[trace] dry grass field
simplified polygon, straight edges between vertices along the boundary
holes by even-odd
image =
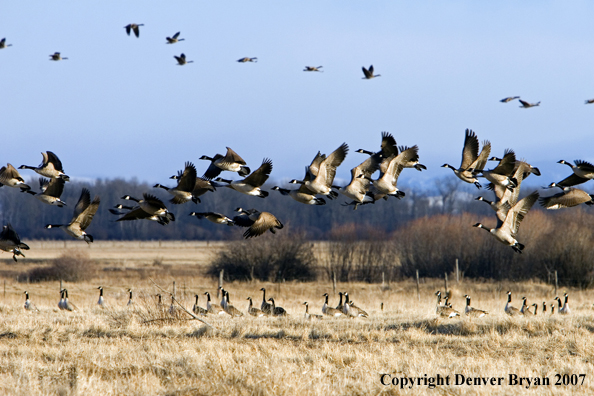
[[[552,302],[554,297],[550,286],[537,283],[482,283],[465,281],[451,284],[454,308],[464,310],[464,293],[473,296],[473,306],[489,311],[490,315],[479,319],[445,319],[436,317],[434,291],[443,288],[443,282],[429,280],[421,285],[421,302],[417,298],[415,282],[408,281],[382,285],[356,283],[338,284],[338,290],[347,291],[359,306],[367,310],[370,318],[303,320],[304,301],[310,302],[310,312],[319,314],[325,292],[333,293],[329,283],[226,283],[234,305],[246,312],[248,295],[261,302],[261,287],[290,313],[289,318],[205,317],[206,325],[182,312],[172,317],[157,308],[154,295],[159,292],[150,279],[169,291],[176,280],[176,297],[187,307],[191,309],[194,293],[201,294],[200,305],[205,306],[204,291],[216,292],[216,281],[199,276],[202,263],[184,259],[167,246],[156,248],[121,246],[124,257],[110,259],[116,248],[99,249],[97,244],[90,249],[92,257],[106,267],[155,267],[153,261],[159,258],[163,261],[154,272],[99,270],[91,282],[65,283],[72,302],[78,306],[77,312],[58,311],[59,282],[26,284],[5,276],[5,293],[0,295],[0,394],[15,395],[153,395],[270,395],[471,394],[487,395],[544,394],[561,395],[594,393],[594,315],[590,291],[569,290],[572,313],[568,315],[509,317],[503,313],[508,288],[514,293],[514,305],[519,306],[521,296],[527,295],[529,302]],[[60,250],[36,253],[35,264],[26,261],[34,254],[33,246],[27,257],[15,265],[3,260],[0,267],[4,274],[37,265]],[[455,385],[456,374],[474,378],[504,377],[501,385]],[[381,374],[389,374],[395,379],[421,377],[421,383],[401,389],[400,384],[385,386],[380,381]],[[532,378],[548,378],[551,385],[509,385],[509,374]],[[449,376],[450,383],[430,389],[424,378]],[[31,312],[23,310],[24,290],[28,290],[39,311]],[[108,308],[101,309],[96,306],[99,284],[104,286]],[[199,256],[205,261],[216,246],[187,248],[200,251]],[[566,380],[577,379],[578,385],[555,385],[557,373]],[[126,307],[128,287],[135,291],[134,307]],[[331,305],[337,305],[337,296],[332,295]]]

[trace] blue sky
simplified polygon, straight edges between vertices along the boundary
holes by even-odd
[[[423,178],[444,177],[452,172],[439,166],[446,162],[459,166],[465,127],[474,129],[481,140],[490,139],[496,156],[508,147],[545,172],[539,183],[545,185],[568,175],[569,168],[554,163],[561,159],[594,161],[594,105],[584,105],[584,100],[594,98],[593,1],[498,1],[395,1],[349,2],[275,1],[79,2],[12,1],[4,4],[0,16],[0,36],[14,46],[0,50],[0,122],[4,144],[0,145],[0,158],[3,163],[38,165],[41,151],[52,150],[60,157],[69,176],[84,178],[131,178],[162,183],[187,161],[194,161],[200,175],[209,164],[197,158],[234,148],[254,170],[266,156],[273,160],[272,180],[298,178],[319,149],[327,154],[346,141],[352,149],[337,174],[343,179],[365,156],[353,152],[358,148],[379,149],[380,131],[390,131],[401,145],[419,144],[421,161],[429,167]],[[498,99],[516,94],[531,102],[542,101],[540,108],[520,109],[517,101],[502,105]],[[373,65],[382,78],[362,80],[361,66]],[[139,38],[126,35],[124,25],[144,22]],[[168,46],[165,39],[179,30],[185,41]],[[183,52],[193,64],[178,67],[173,56]],[[323,66],[324,73],[303,73],[305,65]],[[49,55],[57,51],[70,60],[50,63]],[[243,56],[258,57],[258,63],[239,64],[235,61]],[[408,171],[409,177],[420,177],[415,171]]]

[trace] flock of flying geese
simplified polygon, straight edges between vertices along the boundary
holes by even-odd
[[[594,205],[594,196],[572,186],[594,179],[594,165],[577,159],[574,164],[563,160],[557,162],[570,166],[572,174],[557,183],[551,183],[548,188],[560,187],[561,193],[541,198],[536,190],[519,201],[520,185],[531,174],[540,175],[540,171],[523,160],[518,160],[514,151],[508,148],[501,157],[490,157],[491,142],[485,141],[480,152],[478,136],[471,130],[466,129],[461,165],[457,168],[446,163],[443,167],[450,168],[459,179],[480,188],[479,178],[484,178],[490,183],[485,187],[494,192],[495,199],[491,201],[483,197],[476,198],[486,203],[496,212],[497,224],[494,229],[478,223],[473,226],[489,231],[501,243],[511,246],[514,251],[521,253],[525,246],[516,240],[520,223],[537,200],[547,209],[567,208],[581,204]],[[377,152],[361,149],[355,151],[368,156],[363,162],[351,170],[351,181],[345,186],[334,185],[336,171],[346,157],[349,147],[345,142],[328,155],[318,152],[306,168],[303,179],[292,179],[289,184],[298,184],[299,188],[290,190],[275,186],[271,189],[307,205],[326,205],[326,199],[336,199],[340,193],[350,200],[342,205],[356,207],[392,197],[400,199],[406,194],[397,188],[398,177],[405,168],[426,169],[419,161],[418,146],[398,146],[394,137],[389,132],[382,132],[380,148]],[[185,168],[169,178],[177,181],[177,185],[171,188],[157,183],[154,188],[164,189],[173,196],[169,202],[177,206],[189,202],[200,203],[200,196],[220,188],[228,188],[246,195],[266,198],[270,193],[262,188],[272,170],[272,160],[265,158],[260,166],[253,172],[236,152],[227,146],[227,154],[199,157],[210,162],[203,176],[198,177],[196,168],[192,162],[185,162]],[[65,173],[61,161],[52,151],[42,153],[43,159],[39,167],[23,165],[18,168],[32,170],[41,175],[38,192],[33,191],[16,168],[9,163],[0,169],[0,187],[4,185],[18,189],[48,205],[64,207],[65,203],[60,197],[69,178]],[[247,239],[283,228],[282,222],[272,213],[251,209],[236,208],[238,214],[232,218],[217,212],[190,212],[191,216],[218,224],[248,228],[242,235]],[[136,202],[132,206],[119,204],[109,209],[112,214],[120,216],[116,221],[151,220],[165,226],[175,220],[175,215],[170,212],[163,201],[146,191],[140,199],[125,194],[121,199]],[[70,236],[91,243],[94,237],[86,232],[100,204],[100,196],[95,196],[92,201],[89,189],[83,188],[69,224],[46,224],[45,229],[61,228]],[[7,223],[0,234],[0,249],[12,253],[14,259],[28,248],[11,225]],[[237,180],[225,179],[219,176],[224,171],[237,173],[241,178]],[[489,170],[484,169],[488,161],[498,161],[497,166]],[[380,175],[375,179],[371,177],[377,170]]]
[[[304,302],[305,309],[304,318],[308,320],[315,319],[323,319],[323,315],[328,317],[342,318],[368,317],[367,312],[357,306],[350,299],[348,292],[339,292],[340,300],[336,308],[328,306],[328,294],[324,293],[325,301],[321,309],[324,315],[310,314],[308,302]],[[195,294],[195,303],[192,308],[193,314],[202,316],[213,315],[222,315],[234,317],[241,317],[245,314],[231,303],[228,291],[220,287],[219,291],[222,297],[219,305],[211,301],[211,296],[209,292],[204,293],[207,299],[205,308],[199,306],[199,295]],[[272,316],[277,317],[284,317],[289,315],[285,309],[275,304],[275,300],[271,297],[266,300],[266,289],[261,287],[262,294],[262,301],[259,308],[255,306],[251,297],[247,297],[249,304],[246,312],[250,315],[256,317]],[[80,309],[68,299],[68,289],[60,289],[60,298],[58,305],[59,310],[76,311]],[[25,297],[24,310],[39,311],[36,305],[32,302],[28,291],[24,291]],[[97,304],[101,309],[109,306],[104,297],[104,287],[98,286],[99,298]],[[156,294],[157,299],[156,304],[158,310],[164,311],[166,307],[163,302],[161,294]],[[177,313],[174,296],[172,295],[172,300],[167,313],[173,316]],[[127,303],[128,308],[135,306],[132,289],[128,289],[129,299]]]
[[[522,298],[522,306],[519,310],[511,304],[512,300],[512,294],[510,290],[507,293],[508,297],[507,302],[504,308],[504,312],[510,316],[523,315],[537,315],[539,304],[533,303],[529,308],[526,296]],[[442,305],[442,293],[438,290],[435,294],[437,298],[436,312],[438,316],[452,318],[461,316],[459,311],[455,310],[448,301],[451,294],[450,292],[446,293],[444,302]],[[555,312],[555,304],[558,303],[558,313],[563,315],[571,312],[568,302],[568,294],[564,293],[564,302],[562,303],[560,298],[556,295],[555,302],[550,302],[550,313],[552,316]],[[464,314],[471,317],[483,317],[489,313],[485,311],[471,306],[471,297],[465,294],[466,304]],[[547,314],[547,302],[542,302],[542,315]],[[533,307],[532,312],[530,307]]]

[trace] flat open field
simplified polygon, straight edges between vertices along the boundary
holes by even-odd
[[[173,317],[157,307],[154,295],[160,292],[150,279],[169,291],[175,279],[178,300],[191,309],[194,294],[199,294],[201,305],[205,306],[204,291],[216,294],[216,281],[185,272],[183,276],[173,276],[162,269],[157,276],[143,278],[137,272],[99,271],[95,280],[79,283],[63,283],[79,310],[72,312],[58,311],[59,282],[27,284],[6,277],[6,291],[0,290],[0,394],[21,395],[73,394],[130,395],[164,394],[171,395],[274,395],[461,394],[499,395],[530,394],[592,394],[594,390],[594,315],[590,291],[569,290],[572,313],[568,315],[509,317],[503,313],[507,290],[514,292],[514,305],[519,307],[521,296],[527,296],[530,303],[552,302],[554,297],[550,286],[537,283],[482,283],[465,281],[451,284],[454,309],[464,310],[464,293],[473,296],[473,306],[490,311],[486,318],[436,318],[434,291],[443,287],[443,281],[429,280],[421,285],[419,302],[414,281],[391,283],[384,288],[376,284],[339,283],[337,289],[348,292],[357,304],[369,313],[369,318],[304,321],[304,301],[310,302],[310,313],[320,313],[324,292],[331,293],[331,306],[338,303],[329,283],[225,283],[235,307],[246,312],[248,295],[261,302],[261,287],[290,313],[288,318],[204,317],[205,324],[180,311]],[[421,382],[401,389],[400,384],[385,386],[380,382],[381,374],[389,374],[395,379],[421,377]],[[136,253],[150,261],[159,256],[166,262],[170,249],[161,245],[161,249],[137,249]],[[91,248],[91,257],[116,267],[118,262],[108,263],[115,248],[99,249],[98,243]],[[455,385],[456,375],[486,378],[487,384]],[[40,311],[29,312],[22,309],[25,288]],[[449,379],[449,383],[430,389],[424,379],[438,376]],[[104,286],[108,308],[101,309],[96,306],[99,284]],[[532,378],[531,385],[511,385],[509,375]],[[25,269],[35,264],[26,262],[36,249],[32,248],[26,258],[11,266]],[[128,287],[133,288],[135,304],[126,307]],[[181,263],[168,266],[172,274],[181,267],[194,267]],[[535,377],[548,379],[549,385],[534,385]],[[570,385],[555,385],[557,374],[564,381]],[[131,243],[121,251],[132,255]],[[64,252],[55,247],[57,256]]]

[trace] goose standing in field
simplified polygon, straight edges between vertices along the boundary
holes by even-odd
[[[253,306],[253,302],[251,297],[249,297],[246,299],[250,301],[249,302],[248,311],[249,315],[256,317],[261,317],[265,316],[265,313],[261,311],[263,310],[257,308]]]
[[[99,307],[104,308],[106,305],[106,303],[103,296],[103,288],[104,287],[100,286],[96,289],[98,289],[100,293],[98,301],[98,303],[97,303]]]
[[[520,108],[529,108],[539,106],[541,102],[540,101],[536,103],[530,103],[521,99],[519,99],[519,101],[521,104]]]
[[[213,192],[217,189],[212,185],[210,181],[205,179],[201,177],[197,177],[195,185],[192,191],[192,200],[198,203],[202,201],[198,198],[210,191]],[[183,175],[183,171],[178,171],[178,174],[170,177],[169,179],[180,180]]]
[[[162,201],[158,198],[150,194],[143,193],[143,199],[138,199],[125,194],[121,199],[127,200],[131,200],[137,202],[139,207],[151,216],[157,216],[162,218],[166,218],[170,221],[175,221],[175,216],[169,212],[167,208]],[[121,218],[116,221],[125,220],[133,220]]]
[[[239,176],[244,177],[250,174],[250,168],[246,166],[246,161],[233,150],[229,147],[226,147],[227,151],[225,155],[217,154],[213,157],[211,157],[204,155],[200,157],[200,160],[207,160],[211,162],[203,177],[209,180],[218,176],[223,171],[237,172]]]
[[[374,75],[374,67],[373,65],[369,65],[371,66],[367,69],[364,67],[362,67],[362,72],[363,70],[364,75],[363,79],[370,79],[382,76],[378,74],[376,75]]]
[[[30,300],[28,291],[24,291],[25,297],[26,297],[24,305],[24,309],[27,310],[32,310],[39,311],[39,310]]]
[[[322,297],[325,297],[325,301],[322,307],[322,313],[327,316],[336,317],[340,317],[344,315],[343,311],[338,309],[334,308],[328,306],[328,300],[329,296],[328,293],[324,293]]]
[[[259,236],[263,234],[268,230],[275,235],[275,229],[282,229],[284,226],[274,215],[268,212],[261,212],[255,209],[244,210],[240,207],[235,210],[241,214],[233,218],[235,225],[242,227],[250,227],[243,233],[243,237],[246,239]]]
[[[339,302],[335,309],[337,309],[344,312],[346,315],[346,309],[347,309],[343,303],[343,293],[341,292],[339,292]]]
[[[319,69],[323,68],[323,66],[316,66],[318,67],[310,66],[305,66],[305,69],[302,71],[311,72],[323,72],[323,71]]]
[[[272,308],[271,306],[271,311],[273,316],[286,316],[288,315],[287,311],[283,308],[281,307],[277,307],[273,298],[272,297],[267,300],[270,301]]]
[[[127,35],[130,36],[130,32],[131,34],[132,30],[137,38],[139,37],[139,28],[140,26],[144,26],[144,24],[142,24],[130,23],[124,27],[126,30]]]
[[[68,58],[66,57],[62,57],[60,52],[56,52],[53,54],[49,55],[50,57],[50,59],[48,60],[53,61],[68,60]]]
[[[347,292],[344,293],[345,298],[344,309],[346,315],[350,317],[368,317],[368,316],[367,312],[362,309],[358,307],[351,301]]]
[[[22,192],[28,191],[31,187],[26,184],[23,178],[19,173],[17,169],[13,167],[9,162],[7,165],[0,168],[0,187],[5,185],[9,187],[20,188]]]
[[[571,167],[573,172],[570,176],[557,183],[552,183],[547,187],[558,187],[562,188],[565,187],[569,187],[586,182],[586,181],[594,179],[594,165],[588,162],[580,160],[575,160],[575,165],[569,162],[561,159],[558,163],[567,165]]]
[[[261,306],[261,310],[264,314],[269,315],[272,313],[272,305],[268,302],[266,300],[266,292],[265,288],[264,288],[259,289],[263,292],[263,296]]]
[[[496,228],[491,229],[480,223],[476,223],[473,227],[481,228],[491,233],[498,241],[511,247],[516,253],[521,253],[525,246],[517,241],[517,234],[522,220],[539,197],[537,190],[531,194],[525,197],[510,208],[504,222],[499,220]]]
[[[167,43],[165,44],[173,44],[186,40],[183,38],[179,38],[180,34],[180,32],[178,32],[171,37],[166,37]]]
[[[436,312],[439,316],[444,317],[453,318],[457,316],[460,316],[460,313],[447,304],[441,305],[441,302],[442,296],[440,291],[438,291],[434,294],[438,297],[437,298]]]
[[[226,290],[221,287],[219,287],[219,290],[221,294],[221,298],[220,305],[226,312],[227,307]]]
[[[230,316],[235,317],[239,317],[243,316],[243,313],[236,308],[231,304],[228,291],[224,292],[226,300],[225,309],[225,310]]]
[[[464,311],[465,315],[473,317],[483,317],[489,313],[485,311],[470,306],[471,302],[471,297],[467,295],[465,295],[466,301],[466,306]]]
[[[522,312],[511,304],[512,300],[512,293],[513,292],[509,291],[507,292],[508,296],[507,302],[504,309],[505,313],[511,316],[520,315],[524,313]]]
[[[534,307],[534,313],[532,314],[537,315],[538,304],[536,303],[531,304],[532,307]]]
[[[132,289],[128,289],[129,297],[129,299],[127,303],[127,306],[130,306],[134,304],[133,297],[133,293]]]
[[[207,296],[207,312],[211,314],[218,315],[222,315],[226,314],[222,307],[216,304],[211,303],[211,298],[209,292],[207,292],[203,293]]]
[[[237,61],[237,62],[242,63],[253,62],[257,62],[258,57],[244,57],[238,60]]]
[[[2,49],[12,46],[12,44],[6,44],[6,38],[2,38],[0,41],[0,49]]]
[[[305,305],[305,310],[304,319],[307,320],[311,320],[313,319],[320,320],[324,319],[322,315],[314,314],[310,314],[309,311],[309,307],[308,302],[304,302],[303,305]]]
[[[14,229],[10,223],[8,223],[2,227],[2,231],[0,233],[0,250],[8,252],[13,254],[13,261],[18,262],[16,256],[20,256],[25,257],[21,250],[30,250],[29,246],[21,241],[20,237]]]
[[[547,309],[547,307],[546,302],[543,302],[542,309],[543,316],[546,313]]]
[[[583,203],[590,206],[594,205],[594,195],[586,192],[580,189],[569,187],[564,187],[561,192],[549,197],[540,197],[539,199],[540,205],[549,210],[557,210],[557,209],[573,207]]]
[[[519,96],[514,96],[512,97],[507,97],[503,99],[500,100],[500,102],[504,103],[508,103],[516,99],[518,99],[521,97]]]
[[[41,193],[36,193],[30,190],[25,191],[25,192],[34,196],[39,200],[44,203],[57,206],[62,207],[67,204],[60,198],[63,192],[65,184],[64,180],[60,178],[53,178],[49,179],[43,178],[39,178],[39,182]]]
[[[182,66],[191,63],[195,62],[186,60],[186,55],[183,53],[181,53],[180,56],[175,56],[174,54],[174,57],[178,63],[178,65]]]
[[[475,171],[474,173],[484,177],[494,185],[504,187],[512,191],[517,186],[518,182],[515,178],[509,176],[514,172],[516,161],[514,150],[506,149],[503,157],[499,162],[499,163],[494,169],[488,170]]]
[[[199,295],[197,294],[195,294],[195,303],[192,309],[192,312],[197,315],[199,315],[206,316],[208,312],[207,309],[203,308],[199,306]]]
[[[58,157],[51,151],[41,153],[43,157],[42,163],[37,167],[22,165],[18,169],[29,169],[34,171],[42,176],[49,178],[61,178],[66,181],[70,180],[69,176],[65,175],[62,164]]]
[[[326,201],[322,198],[316,198],[303,183],[297,190],[292,190],[280,188],[279,186],[274,186],[271,190],[279,191],[282,195],[289,196],[298,202],[308,205],[325,205]],[[306,178],[310,176],[306,173]]]
[[[566,293],[564,293],[564,301],[563,306],[559,309],[559,313],[562,314],[568,314],[571,312],[568,303],[568,294]],[[559,300],[559,304],[561,302],[560,298]]]
[[[222,214],[214,212],[191,212],[189,216],[194,216],[200,219],[206,218],[208,220],[216,224],[222,224],[230,226],[234,226],[234,221],[230,218]]]
[[[339,188],[340,193],[353,200],[351,203],[347,203],[346,205],[354,205],[354,210],[356,210],[358,205],[374,201],[373,195],[369,194],[370,184],[370,179],[372,174],[379,169],[382,159],[380,153],[376,153],[368,158],[356,167],[351,170],[351,182],[346,186]]]
[[[162,296],[163,295],[159,294],[154,295],[159,298],[158,299],[156,305],[158,310],[163,310]]]
[[[550,304],[551,308],[551,315],[553,315],[555,310],[555,306],[554,303],[552,303]]]
[[[214,182],[223,182],[227,184],[214,185],[217,187],[227,187],[244,194],[264,198],[270,194],[267,191],[261,190],[261,187],[268,179],[273,167],[271,159],[265,158],[260,167],[245,178],[241,180],[236,180],[234,181],[218,177]]]
[[[65,225],[61,225],[49,224],[45,226],[46,229],[55,228],[61,228],[69,235],[77,239],[83,240],[88,243],[94,242],[92,235],[86,233],[86,228],[90,225],[93,218],[98,209],[100,202],[100,197],[96,195],[91,203],[89,189],[83,188],[80,198],[74,209],[74,214],[69,224]]]
[[[526,297],[522,297],[522,306],[520,310],[521,314],[525,315],[529,311],[527,303],[527,299]]]
[[[60,310],[64,310],[65,308],[65,294],[64,289],[61,289],[60,292],[60,299],[58,305],[58,306]]]
[[[331,189],[336,188],[333,184],[337,168],[345,159],[349,149],[347,144],[343,143],[327,157],[319,152],[314,158],[308,169],[309,175],[302,181],[294,179],[289,182],[295,184],[302,184],[313,194],[326,196],[330,199],[336,198],[339,194]]]
[[[562,314],[562,308],[563,308],[561,300],[557,295],[554,300],[558,303],[558,314]]]
[[[64,289],[64,301],[63,305],[65,310],[73,312],[72,311],[78,310],[78,308],[76,305],[69,301],[68,296],[68,290],[66,289]]]
[[[488,160],[491,148],[491,143],[488,141],[484,141],[482,150],[479,155],[479,143],[477,135],[471,129],[466,129],[464,145],[462,153],[462,161],[460,167],[457,169],[447,163],[441,166],[452,169],[456,176],[465,182],[474,184],[478,189],[482,188],[475,174],[483,170]]]
[[[175,188],[171,188],[158,184],[152,186],[155,188],[162,188],[174,196],[169,202],[173,204],[182,204],[191,201],[197,204],[198,200],[193,194],[194,189],[196,184],[197,174],[195,166],[190,162],[185,162],[185,168],[181,176],[178,180],[178,184]]]

